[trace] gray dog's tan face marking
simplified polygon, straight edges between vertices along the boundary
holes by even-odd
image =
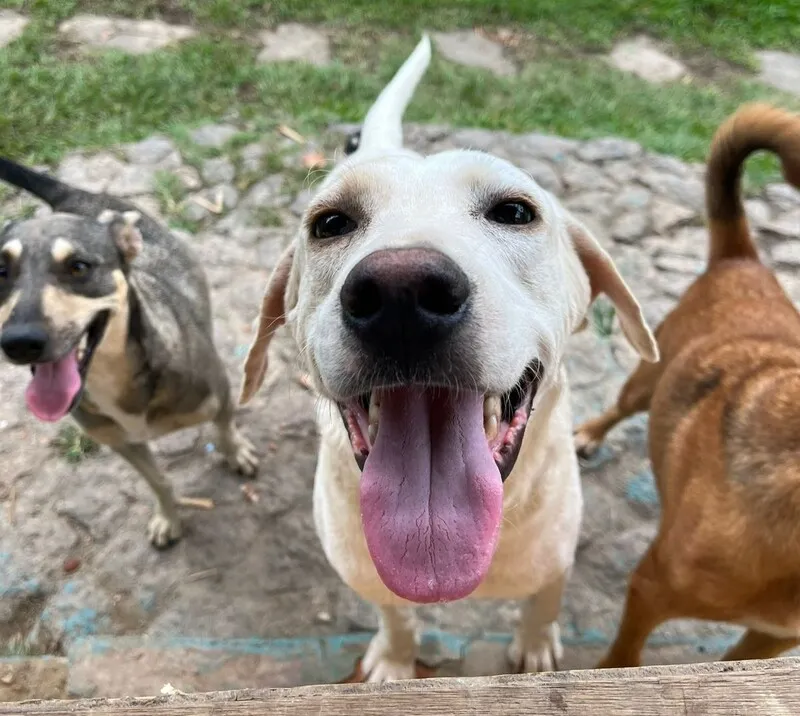
[[[10,224],[0,233],[0,346],[8,359],[17,364],[30,365],[35,375],[37,370],[54,371],[53,376],[35,378],[33,385],[48,380],[51,395],[62,385],[64,392],[63,405],[36,403],[44,419],[51,410],[54,415],[71,405],[66,403],[66,394],[75,390],[74,400],[86,375],[93,351],[101,339],[110,316],[120,308],[126,299],[126,241],[135,230],[118,215],[106,217],[105,223],[65,214]],[[74,356],[78,375],[65,373],[70,356]]]

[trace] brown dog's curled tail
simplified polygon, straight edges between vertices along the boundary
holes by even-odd
[[[743,164],[749,155],[760,150],[768,150],[778,155],[781,161],[784,176],[789,183],[800,189],[800,116],[765,104],[749,104],[742,107],[722,124],[714,136],[707,167],[706,184],[706,198],[710,235],[709,266],[722,259],[737,258],[759,259],[751,237],[741,196],[741,178]]]

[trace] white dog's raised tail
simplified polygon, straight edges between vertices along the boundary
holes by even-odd
[[[429,36],[425,34],[412,53],[380,94],[368,112],[364,121],[359,142],[359,152],[401,148],[403,143],[402,118],[416,88],[430,63],[431,55],[431,48]]]

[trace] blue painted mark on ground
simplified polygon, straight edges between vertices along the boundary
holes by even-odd
[[[77,593],[79,587],[79,583],[75,581],[69,581],[64,583],[61,589],[61,592],[66,595],[71,595]]]
[[[573,627],[572,629],[565,629],[562,635],[562,642],[567,646],[604,646],[609,644],[610,640],[607,634],[600,630],[595,628],[588,628],[584,630],[579,630]]]
[[[102,655],[110,650],[132,648],[138,645],[157,650],[169,650],[190,649],[202,651],[218,651],[242,655],[261,655],[286,658],[293,658],[318,647],[320,640],[316,637],[285,638],[281,639],[241,638],[224,639],[182,636],[178,637],[117,637],[85,635],[76,639],[72,642],[70,651],[74,653],[86,650],[95,655]],[[343,640],[354,637],[352,634],[337,638]]]
[[[106,632],[111,629],[111,621],[107,609],[111,608],[91,590],[89,585],[78,579],[65,582],[59,590],[49,601],[39,618],[39,625],[68,643],[76,639]]]
[[[637,503],[652,507],[659,505],[659,498],[654,479],[651,470],[646,470],[631,478],[627,483],[625,490],[625,498],[631,502]]]
[[[157,651],[198,650],[213,658],[218,657],[231,658],[244,655],[265,656],[279,662],[303,662],[316,668],[323,664],[328,671],[344,670],[332,678],[343,678],[352,665],[354,653],[363,653],[373,635],[371,632],[318,637],[309,637],[274,639],[247,638],[231,639],[216,639],[197,637],[118,637],[86,636],[74,639],[68,646],[67,657],[72,661],[90,655],[101,656],[111,651],[125,651],[131,649],[143,649]],[[731,633],[702,637],[655,634],[648,641],[648,647],[691,647],[701,654],[721,654],[738,639],[738,633],[731,629]],[[442,649],[441,653],[465,655],[473,644],[489,642],[506,645],[513,639],[510,634],[492,633],[475,636],[467,636],[431,631],[423,635],[422,642]],[[565,647],[607,647],[611,641],[610,635],[597,628],[578,630],[568,623],[561,632]],[[216,668],[214,662],[209,662],[208,669]]]
[[[26,596],[34,596],[44,593],[44,588],[40,581],[29,576],[17,563],[13,554],[6,552],[0,552],[0,598],[16,598]]]
[[[80,636],[97,634],[99,617],[97,610],[87,607],[79,609],[66,617],[63,622],[63,627],[65,634],[68,638],[72,638]]]
[[[154,592],[150,590],[146,590],[141,593],[138,598],[139,604],[142,609],[145,613],[150,613],[156,608],[157,602],[156,596]]]

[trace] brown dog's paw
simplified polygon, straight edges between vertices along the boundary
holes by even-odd
[[[582,426],[573,432],[573,438],[575,450],[578,456],[583,459],[589,459],[595,455],[600,446],[602,441],[595,438],[591,432]]]

